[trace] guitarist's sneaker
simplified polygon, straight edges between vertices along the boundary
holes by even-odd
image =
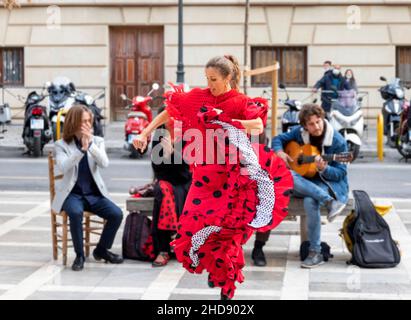
[[[323,264],[324,264],[324,259],[322,254],[314,251],[310,250],[308,257],[301,263],[301,268],[309,268],[309,269],[317,267]]]
[[[336,200],[331,200],[333,201],[328,202],[327,206],[328,212],[327,219],[329,223],[333,222],[336,217],[343,211],[346,205],[346,204],[340,202]]]

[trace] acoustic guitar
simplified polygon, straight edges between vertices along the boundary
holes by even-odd
[[[311,178],[315,176],[317,172],[315,161],[316,156],[320,155],[324,161],[328,162],[335,161],[343,163],[348,163],[353,160],[353,156],[351,152],[345,152],[338,154],[330,154],[322,155],[316,147],[309,144],[301,145],[293,141],[288,143],[284,151],[294,160],[290,164],[289,162],[290,168],[302,176],[309,178]]]

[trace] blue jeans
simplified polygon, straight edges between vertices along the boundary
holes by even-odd
[[[310,250],[313,250],[317,252],[321,252],[321,222],[320,207],[325,205],[329,200],[334,200],[328,192],[328,186],[324,183],[317,181],[314,182],[305,178],[293,171],[291,171],[293,176],[294,182],[293,194],[295,197],[304,198],[304,207],[307,217],[307,226],[308,236],[310,243]]]
[[[83,240],[83,212],[88,211],[92,212],[102,218],[106,220],[106,222],[99,242],[97,246],[97,250],[106,250],[112,247],[116,233],[121,224],[123,216],[121,209],[108,199],[102,196],[83,196],[72,193],[70,193],[63,205],[63,209],[69,217],[70,223],[70,228],[74,249],[78,257],[79,255],[84,257]]]

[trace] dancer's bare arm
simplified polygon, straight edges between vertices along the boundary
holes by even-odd
[[[164,110],[154,118],[152,122],[143,130],[141,134],[137,136],[137,137],[134,141],[133,139],[133,144],[134,148],[139,149],[143,152],[147,146],[147,140],[148,138],[155,129],[169,121],[170,117],[168,111]]]
[[[241,120],[233,119],[233,121],[237,121],[241,123],[244,128],[246,129],[247,133],[254,134],[259,134],[263,133],[264,129],[264,127],[263,122],[261,118],[256,118],[258,119],[245,120]]]

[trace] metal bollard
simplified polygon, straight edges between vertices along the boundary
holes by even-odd
[[[383,161],[384,159],[383,141],[384,137],[383,131],[384,127],[383,118],[382,114],[380,113],[377,118],[377,155],[380,161]]]

